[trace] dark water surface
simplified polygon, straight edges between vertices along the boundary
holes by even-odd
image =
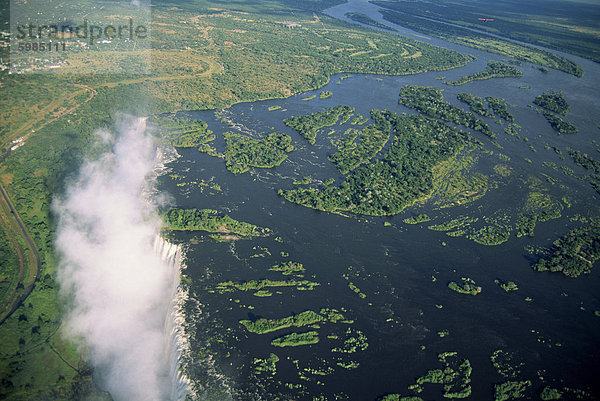
[[[526,246],[547,246],[578,223],[569,221],[569,216],[598,216],[598,196],[588,183],[541,165],[545,161],[571,167],[578,176],[586,172],[571,161],[565,149],[569,146],[599,158],[596,140],[600,118],[598,87],[600,72],[598,64],[569,55],[586,69],[584,78],[578,78],[553,70],[546,75],[523,62],[523,78],[481,80],[456,87],[443,85],[437,76],[451,80],[483,69],[488,60],[501,60],[505,58],[433,39],[429,41],[476,55],[478,60],[461,69],[399,77],[357,75],[344,79],[334,75],[327,87],[286,99],[239,104],[216,115],[214,111],[189,112],[190,117],[204,120],[215,133],[240,130],[256,137],[275,131],[291,135],[296,149],[282,165],[270,170],[255,169],[236,177],[227,171],[223,160],[188,149],[180,150],[181,157],[170,164],[172,172],[186,177],[180,182],[166,175],[160,178],[161,187],[178,207],[212,208],[228,213],[231,217],[274,230],[270,237],[219,243],[199,233],[182,233],[175,236],[187,246],[191,301],[187,317],[195,332],[191,351],[198,364],[189,372],[194,381],[210,383],[200,352],[214,353],[214,374],[223,374],[240,399],[272,399],[281,392],[283,399],[311,399],[322,394],[333,399],[334,393],[350,400],[374,400],[386,393],[414,394],[406,388],[429,369],[442,368],[436,354],[456,350],[461,360],[469,359],[473,368],[471,400],[493,399],[493,384],[508,380],[499,375],[490,362],[490,355],[499,348],[513,355],[513,365],[523,363],[514,380],[532,380],[528,395],[537,400],[543,386],[580,388],[589,392],[591,399],[599,399],[600,319],[593,312],[600,309],[599,270],[576,279],[531,270],[530,264],[538,259],[525,251]],[[372,108],[408,113],[414,112],[397,104],[399,90],[406,84],[431,85],[444,89],[445,100],[462,107],[456,96],[460,91],[506,99],[526,141],[503,134],[503,127],[487,118],[503,149],[496,148],[484,137],[474,133],[494,155],[479,153],[477,168],[494,183],[484,197],[464,206],[438,210],[432,202],[391,217],[342,216],[320,212],[283,201],[275,191],[294,187],[291,182],[310,175],[315,181],[335,177],[337,186],[343,179],[326,157],[335,151],[324,128],[313,146],[282,123],[284,118],[318,111],[345,103],[367,118]],[[454,238],[426,228],[461,215],[483,218],[494,214],[515,220],[527,194],[526,179],[537,176],[553,199],[570,198],[572,204],[559,219],[537,224],[535,238],[516,238],[513,232],[509,241],[497,246],[483,246],[465,238]],[[260,317],[277,318],[311,309],[325,308],[346,308],[344,315],[355,323],[327,323],[318,328],[320,343],[310,346],[278,348],[269,345],[272,338],[309,328],[283,330],[263,335],[248,333],[237,321]],[[211,293],[218,282],[289,278],[267,269],[288,259],[302,263],[306,269],[305,279],[321,283],[313,291],[300,291],[294,288],[275,288],[271,297],[261,298],[240,291],[223,294]],[[566,119],[579,127],[579,134],[559,136],[529,105],[535,96],[550,88],[563,90],[572,110]],[[349,355],[331,352],[342,343],[347,329],[360,330],[368,339],[368,349]],[[272,351],[280,357],[275,377],[252,375],[253,358],[267,358]],[[447,282],[470,276],[483,290],[475,298],[448,290]],[[310,381],[300,378],[292,360],[298,360],[299,368],[332,369],[333,373],[325,376],[306,374]],[[424,212],[435,218],[431,223],[410,226],[401,219]],[[441,385],[424,385],[423,400],[443,399]],[[493,174],[492,167],[501,162],[513,167],[513,174],[505,179]],[[506,294],[493,280],[516,281],[520,290]],[[220,184],[221,192],[193,185],[176,185],[202,180]],[[301,100],[323,90],[334,92],[330,99]],[[272,256],[251,258],[257,246],[268,248]],[[344,274],[367,296],[363,299],[349,289]],[[328,11],[333,16],[352,10],[352,3]],[[346,370],[335,363],[360,362],[359,368]],[[286,390],[282,383],[303,384],[304,390]],[[337,136],[353,125],[334,126]],[[544,149],[544,143],[561,149],[563,158],[553,150]],[[498,152],[510,156],[509,162],[498,159]],[[220,152],[224,145],[218,134],[217,147]],[[450,333],[442,339],[437,332],[446,330]],[[221,121],[223,117],[234,123],[232,127]],[[557,181],[549,183],[541,172]],[[281,110],[267,111],[276,104]],[[190,306],[199,301],[199,310]]]

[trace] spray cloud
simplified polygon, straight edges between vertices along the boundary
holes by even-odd
[[[178,398],[174,391],[172,339],[169,332],[173,298],[179,281],[179,267],[174,265],[173,252],[165,252],[165,244],[160,237],[160,221],[156,214],[156,208],[143,194],[148,184],[148,177],[157,163],[157,151],[152,139],[146,132],[145,119],[130,119],[121,124],[116,139],[104,132],[98,137],[112,148],[95,160],[84,163],[77,179],[67,190],[65,196],[53,204],[59,219],[57,238],[57,247],[61,256],[59,280],[72,305],[66,318],[65,327],[67,334],[81,341],[87,353],[101,387],[109,391],[114,400],[138,401],[171,400]]]

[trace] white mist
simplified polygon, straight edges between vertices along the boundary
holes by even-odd
[[[84,163],[77,179],[68,188],[63,198],[55,202],[54,209],[58,217],[57,247],[60,255],[59,279],[64,293],[69,301],[69,309],[65,321],[65,332],[82,344],[101,387],[109,392],[115,401],[148,401],[177,400],[185,397],[185,380],[179,376],[176,315],[177,306],[174,302],[179,282],[180,250],[160,237],[161,220],[157,217],[155,205],[143,196],[153,170],[159,162],[157,149],[152,139],[146,132],[145,119],[130,119],[123,123],[116,138],[104,132],[98,136],[111,148],[95,160]]]

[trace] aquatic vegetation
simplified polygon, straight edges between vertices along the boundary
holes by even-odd
[[[490,106],[490,107],[495,115],[509,122],[514,122],[514,116],[508,111],[506,101],[503,99],[499,99],[494,97],[488,96],[486,100]],[[512,126],[516,127],[520,128],[521,127],[515,124]]]
[[[327,158],[334,164],[342,174],[346,174],[361,165],[369,162],[386,144],[390,136],[391,125],[382,112],[378,110],[371,110],[371,117],[375,122],[365,127],[362,131],[352,130],[348,130],[345,135],[345,138],[340,141],[337,152]],[[360,135],[359,141],[355,143],[355,139]]]
[[[480,219],[477,217],[460,216],[447,222],[439,224],[428,226],[428,229],[436,231],[448,231],[456,229],[460,229],[468,226],[472,223],[476,222]]]
[[[280,358],[275,354],[271,353],[269,357],[265,359],[255,358],[253,362],[254,367],[254,371],[256,374],[265,373],[272,376],[276,375],[276,365]]]
[[[169,230],[182,231],[204,231],[232,236],[248,237],[269,235],[270,231],[268,228],[262,228],[252,224],[236,220],[225,214],[224,215],[215,210],[209,209],[192,209],[170,208],[164,214],[164,218],[166,226]]]
[[[554,400],[558,400],[562,398],[563,393],[560,391],[556,389],[546,386],[542,391],[540,395],[541,400],[546,401]]]
[[[377,400],[380,401],[424,401],[421,397],[413,396],[402,396],[399,394],[390,394],[382,397]]]
[[[301,263],[291,261],[287,261],[280,264],[273,266],[268,270],[281,272],[284,275],[293,275],[301,277],[305,269]]]
[[[527,388],[531,386],[531,380],[526,380],[524,381],[508,381],[504,383],[494,385],[494,401],[506,401],[512,399],[518,398],[522,398]]]
[[[326,91],[322,91],[319,95],[319,99],[325,99],[330,97],[334,94],[330,91],[324,90]]]
[[[574,125],[569,122],[564,120],[556,115],[550,112],[544,110],[543,115],[555,131],[561,134],[574,134],[578,132],[578,129]]]
[[[420,214],[416,216],[413,216],[403,219],[403,222],[407,224],[411,224],[412,225],[430,221],[432,219],[426,214]]]
[[[482,173],[473,171],[477,161],[477,158],[461,152],[457,157],[451,158],[439,164],[433,168],[434,177],[432,198],[434,204],[440,208],[444,208],[462,205],[472,202],[484,196],[487,192],[491,185],[488,177]]]
[[[523,77],[523,72],[516,67],[500,62],[490,60],[484,70],[470,75],[466,75],[461,77],[455,81],[444,81],[445,84],[457,86],[465,84],[472,81],[481,80],[485,80],[493,78],[500,78]]]
[[[301,179],[302,180],[297,180],[293,181],[293,184],[296,185],[307,185],[311,183],[312,183],[312,181],[311,177],[307,176],[306,176]]]
[[[287,158],[287,153],[291,152],[294,148],[291,144],[291,137],[287,135],[279,133],[272,133],[261,139],[257,139],[244,135],[236,133],[225,132],[223,134],[226,144],[225,151],[222,156],[225,160],[227,169],[234,174],[240,174],[248,171],[250,167],[267,168],[278,166]]]
[[[474,280],[467,278],[462,278],[462,283],[459,283],[452,281],[448,283],[448,288],[454,291],[462,294],[471,295],[475,296],[481,292],[481,287],[476,286]]]
[[[267,290],[260,290],[256,292],[252,295],[259,297],[269,297],[273,295],[272,292],[271,292]]]
[[[328,126],[332,126],[336,124],[340,118],[344,119],[353,114],[354,108],[349,106],[339,105],[317,113],[295,117],[286,118],[284,122],[286,125],[294,129],[303,137],[308,140],[310,144],[314,145],[316,141],[316,137],[319,129]]]
[[[482,98],[478,96],[468,93],[461,93],[457,95],[458,100],[469,105],[471,111],[482,116],[487,117],[494,118],[495,116],[485,104]]]
[[[303,333],[291,333],[291,334],[276,338],[270,342],[271,344],[278,347],[286,347],[290,346],[292,347],[306,345],[310,345],[315,344],[319,342],[318,332],[314,331],[311,331]]]
[[[564,96],[562,91],[558,92],[553,90],[550,91],[537,96],[533,101],[534,104],[544,108],[547,110],[566,116],[569,112],[570,107]]]
[[[503,164],[498,164],[493,167],[495,173],[503,177],[508,177],[510,176],[512,172],[512,168],[507,165]]]
[[[308,310],[298,314],[278,319],[271,319],[261,318],[254,321],[248,320],[241,320],[239,323],[245,327],[250,333],[263,334],[291,327],[302,327],[325,321],[325,318],[319,314],[310,310]]]
[[[524,366],[524,362],[515,363],[513,354],[499,349],[494,351],[490,357],[490,362],[491,360],[493,366],[499,374],[506,379],[515,379],[521,373],[520,368]]]
[[[349,288],[358,295],[359,295],[360,298],[366,298],[366,294],[362,293],[361,291],[354,283],[350,282],[349,281],[348,286]]]
[[[345,354],[352,354],[357,352],[367,350],[368,346],[367,338],[362,331],[358,330],[353,330],[349,327],[346,332],[347,337],[341,347],[336,347],[332,349],[332,352],[340,353]]]
[[[425,86],[405,85],[400,92],[399,103],[407,107],[415,109],[428,116],[461,125],[479,132],[493,139],[496,137],[494,133],[490,128],[488,124],[476,117],[474,113],[463,110],[443,100],[442,90],[431,87]]]
[[[268,111],[273,111],[281,109],[281,106],[279,105],[276,105],[268,107]]]

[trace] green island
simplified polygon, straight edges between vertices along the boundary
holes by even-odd
[[[400,92],[399,103],[407,107],[415,109],[424,114],[430,117],[465,126],[481,133],[493,139],[495,138],[495,134],[485,122],[477,118],[474,113],[468,112],[450,104],[445,101],[441,90],[428,86],[405,85]]]
[[[315,287],[320,285],[319,283],[306,280],[298,280],[294,279],[288,280],[277,280],[263,279],[261,280],[251,280],[237,283],[232,281],[229,281],[218,283],[216,287],[216,292],[221,293],[231,292],[236,289],[242,291],[258,291],[253,295],[258,296],[267,296],[268,291],[260,291],[266,288],[283,287],[295,287],[302,290],[313,290]]]
[[[404,223],[413,225],[425,222],[428,222],[432,219],[426,214],[417,214],[419,215],[409,217],[404,219],[403,220]]]
[[[409,389],[420,394],[423,390],[423,385],[428,383],[435,384],[439,384],[443,385],[443,397],[452,399],[455,398],[468,398],[471,394],[471,378],[472,368],[469,360],[465,359],[461,361],[457,352],[445,352],[438,355],[438,359],[443,365],[443,369],[428,370],[424,375],[417,378],[414,385],[409,386]]]
[[[341,140],[337,151],[327,158],[336,165],[341,174],[345,174],[370,161],[386,144],[390,136],[391,125],[382,112],[378,110],[371,110],[371,118],[375,122],[367,126],[361,131],[352,130],[348,130],[344,139]],[[354,141],[359,134],[361,139],[357,142]]]
[[[491,96],[486,98],[486,100],[495,114],[499,117],[509,122],[514,122],[514,118],[512,114],[508,111],[506,103],[504,99],[499,99]]]
[[[381,11],[385,19],[407,28],[462,45],[514,58],[518,60],[529,62],[562,71],[579,77],[583,76],[583,70],[580,65],[564,57],[545,50],[507,40],[456,26],[450,25],[419,17],[406,13],[407,2],[397,3],[386,1],[374,1],[378,5],[388,9]]]
[[[363,299],[366,298],[366,294],[363,293],[353,282],[349,282],[348,285],[349,288],[358,295],[359,295],[359,297]]]
[[[290,327],[301,327],[313,325],[313,324],[326,321],[326,318],[319,314],[311,310],[307,310],[298,314],[278,319],[271,319],[261,318],[254,321],[248,320],[240,320],[239,323],[245,327],[249,332],[259,334],[264,334]]]
[[[161,133],[161,138],[175,147],[190,148],[205,146],[210,142],[214,141],[216,137],[205,122],[201,120],[194,120],[172,116],[155,116],[149,119],[149,123],[158,127]]]
[[[339,186],[329,186],[321,189],[304,187],[287,190],[279,189],[278,194],[291,202],[319,210],[331,212],[345,211],[368,215],[394,215],[418,200],[427,200],[433,194],[433,168],[442,162],[454,157],[464,145],[466,136],[454,128],[442,123],[423,116],[400,117],[394,113],[384,112],[385,117],[392,125],[394,139],[383,157],[368,165],[362,166],[351,172]],[[412,135],[415,132],[420,132],[419,136]]]
[[[291,152],[295,148],[291,144],[291,137],[287,135],[279,133],[272,133],[261,139],[257,139],[237,133],[226,132],[222,134],[226,143],[225,151],[222,156],[226,162],[226,168],[231,172],[235,174],[246,173],[251,167],[266,168],[271,168],[280,165],[287,157],[287,153]]]
[[[319,99],[325,99],[329,98],[334,94],[330,91],[327,90],[323,91],[319,94]]]
[[[554,242],[552,246],[547,252],[548,256],[541,258],[532,266],[534,270],[541,271],[562,272],[565,276],[572,277],[577,277],[583,274],[589,274],[594,263],[600,259],[600,226],[596,220],[593,224],[571,230],[565,235]]]
[[[495,281],[494,279],[494,283],[498,285],[506,292],[516,291],[518,290],[518,286],[513,281],[505,282],[507,283],[501,282],[502,281],[496,279]]]
[[[600,194],[600,162],[592,158],[589,154],[585,153],[581,153],[580,151],[569,148],[567,150],[570,156],[576,164],[586,169],[594,172],[594,174],[589,174],[588,177],[590,183],[596,192]]]
[[[560,117],[548,111],[544,110],[542,114],[546,119],[553,129],[560,134],[574,134],[578,132],[578,128],[569,122],[564,120]]]
[[[291,261],[287,261],[273,266],[268,270],[281,272],[284,275],[293,275],[301,277],[305,270],[305,269],[301,263]]]
[[[323,111],[307,115],[292,117],[284,119],[284,123],[298,132],[303,137],[308,140],[311,145],[315,145],[318,130],[324,127],[336,125],[341,116],[342,120],[348,119],[354,112],[354,108],[349,106],[339,105]]]
[[[495,116],[486,105],[481,97],[468,93],[461,93],[457,95],[458,100],[469,105],[471,111],[482,116],[487,117],[493,118]]]
[[[462,85],[472,81],[481,80],[485,80],[493,78],[517,78],[523,76],[523,72],[514,66],[499,62],[490,60],[484,70],[470,75],[466,75],[461,77],[455,81],[443,81],[444,84],[456,86]]]
[[[378,28],[383,29],[390,31],[397,31],[397,30],[379,22],[374,20],[367,15],[359,12],[348,12],[344,15],[354,21],[367,25]]]
[[[415,396],[402,396],[399,394],[389,394],[382,397],[378,398],[378,401],[424,401],[421,397]]]
[[[524,397],[524,393],[532,384],[530,380],[526,380],[522,381],[509,381],[499,384],[494,384],[494,401],[505,401]]]
[[[545,109],[556,113],[565,116],[569,113],[570,107],[564,96],[563,91],[556,91],[552,90],[537,96],[532,102],[536,105],[542,107]]]
[[[315,344],[319,342],[318,332],[314,331],[310,331],[303,333],[293,333],[276,338],[271,341],[271,345],[279,347],[292,347],[306,345],[310,345]]]
[[[540,395],[541,400],[546,401],[556,400],[560,400],[563,394],[562,392],[557,389],[552,388],[548,386],[545,386]]]
[[[462,278],[462,283],[459,283],[452,281],[448,283],[448,287],[452,290],[461,294],[472,295],[474,296],[481,293],[481,287],[477,287],[473,279],[467,278]]]
[[[269,235],[271,231],[267,228],[262,228],[252,224],[236,220],[225,214],[223,215],[216,210],[208,209],[192,209],[170,208],[164,213],[165,226],[170,230],[179,231],[203,231],[221,234],[232,239],[243,237],[251,237]]]

